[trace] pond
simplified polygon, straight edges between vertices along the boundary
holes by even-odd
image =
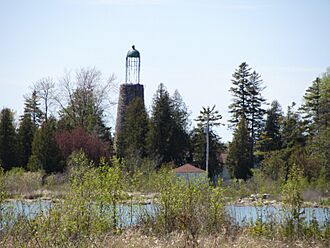
[[[253,206],[239,206],[231,205],[226,207],[227,212],[236,224],[243,225],[247,225],[255,222],[258,218],[262,218],[263,222],[273,222],[278,223],[283,221],[283,217],[288,215],[288,212],[284,210],[281,206],[276,207],[272,206],[261,206],[257,207]],[[302,209],[303,214],[302,216],[306,222],[310,222],[316,219],[320,226],[324,226],[326,223],[330,223],[330,208],[321,208],[309,207]]]
[[[263,222],[268,222],[273,221],[278,223],[282,221],[286,213],[282,207],[266,206],[257,207],[253,206],[245,206],[229,205],[225,207],[226,211],[234,223],[241,226],[253,223],[259,218],[262,217]],[[119,205],[117,210],[119,214],[119,226],[126,226],[133,225],[137,223],[141,215],[146,214],[153,217],[157,212],[157,206],[152,204],[146,205]],[[46,200],[40,200],[38,201],[33,201],[29,202],[25,201],[11,201],[5,204],[3,207],[10,208],[14,214],[13,218],[21,215],[29,217],[34,217],[42,211],[46,214],[54,203]],[[323,226],[330,223],[330,208],[321,208],[309,207],[303,209],[305,221],[309,222],[312,220],[317,220],[320,226]]]

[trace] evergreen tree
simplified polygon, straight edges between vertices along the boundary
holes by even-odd
[[[327,129],[330,125],[330,68],[328,68],[326,72],[322,75],[321,80],[321,91],[320,102],[319,117],[320,125],[321,125],[320,129]]]
[[[306,123],[304,124],[307,126],[307,130],[310,136],[318,132],[320,127],[320,114],[321,104],[320,106],[321,100],[321,80],[320,78],[316,78],[313,82],[312,86],[311,86],[307,89],[305,94],[304,97],[304,101],[302,107],[299,109],[304,113],[303,117]]]
[[[295,146],[296,145],[305,145],[306,139],[304,135],[304,125],[298,112],[294,110],[295,103],[293,102],[291,106],[288,106],[287,113],[283,120],[283,126],[281,131],[282,143],[282,147],[285,148],[291,148]]]
[[[281,134],[281,120],[283,119],[283,115],[280,104],[279,105],[278,101],[274,100],[271,104],[271,108],[267,110],[267,114],[265,126],[260,137],[260,139],[257,144],[257,149],[259,153],[263,153],[281,149],[282,145]]]
[[[185,129],[182,124],[182,120],[177,117],[181,115],[176,107],[180,106],[175,104],[169,95],[163,84],[160,84],[153,100],[152,113],[150,120],[150,127],[148,135],[148,149],[152,157],[157,160],[159,165],[163,163],[172,162],[179,164],[183,163],[187,157],[189,148],[186,140],[181,138],[186,136]]]
[[[14,124],[14,112],[7,108],[3,108],[1,112],[0,117],[0,160],[2,165],[5,170],[8,170],[15,166],[18,166],[20,161],[19,160],[17,136]]]
[[[317,136],[311,146],[315,155],[319,157],[319,158],[318,162],[323,166],[328,182],[330,179],[330,129],[328,126],[328,128],[321,130],[321,131]]]
[[[255,71],[253,71],[249,79],[250,82],[248,92],[249,92],[249,96],[248,100],[249,106],[248,112],[246,117],[250,131],[252,140],[252,148],[253,148],[257,140],[258,140],[264,124],[264,118],[263,118],[266,112],[262,105],[265,103],[265,100],[261,94],[265,87],[261,86],[263,82],[260,75]]]
[[[172,99],[174,111],[173,112],[173,117],[178,126],[181,126],[187,133],[189,128],[190,123],[189,120],[189,116],[188,109],[182,98],[182,97],[178,91],[179,90],[175,90],[175,91],[171,99]]]
[[[291,167],[294,163],[290,162],[300,155],[295,151],[302,151],[302,147],[306,145],[306,138],[304,135],[304,124],[299,113],[294,110],[295,105],[294,101],[291,106],[288,106],[287,113],[283,120],[283,123],[281,131],[282,143],[282,149],[285,155],[285,167],[284,172],[285,180],[289,179],[288,178],[289,172]]]
[[[172,143],[171,148],[171,153],[175,154],[175,162],[179,165],[186,163],[190,155],[189,153],[190,147],[189,126],[189,114],[186,106],[179,92],[176,90],[171,98],[172,105],[173,131],[171,142]]]
[[[119,157],[127,157],[131,155],[137,156],[142,158],[147,155],[146,140],[148,128],[148,118],[142,98],[137,97],[127,106],[126,113],[124,118],[124,122],[123,129],[118,138],[117,143],[118,147],[117,152]]]
[[[229,152],[227,160],[227,164],[232,176],[236,178],[243,179],[248,179],[251,175],[251,168],[253,167],[253,163],[251,151],[251,142],[249,133],[246,122],[244,117],[242,117],[234,133],[233,140],[229,146]]]
[[[307,141],[306,149],[308,152],[308,158],[314,160],[310,169],[315,174],[322,175],[321,170],[328,180],[330,177],[330,114],[330,69],[329,67],[319,80],[319,77],[314,81],[312,86],[307,90],[305,95],[304,104],[302,107],[305,119],[307,119],[309,139]]]
[[[160,84],[156,93],[153,100],[152,115],[150,121],[150,130],[148,134],[148,138],[149,140],[148,144],[149,150],[151,155],[161,163],[169,162],[173,160],[172,154],[170,154],[170,142],[172,134],[173,118],[172,120],[171,102],[169,94],[165,88],[164,84]]]
[[[232,127],[238,124],[241,118],[244,118],[246,122],[250,137],[251,144],[249,144],[251,156],[253,160],[253,164],[255,163],[254,158],[255,145],[261,133],[263,127],[264,121],[263,116],[264,118],[265,111],[262,106],[266,100],[262,97],[261,93],[264,88],[262,85],[263,82],[260,75],[254,70],[251,74],[251,69],[244,61],[235,72],[233,75],[232,86],[229,91],[233,94],[233,103],[229,105],[229,111],[232,116],[229,121]]]
[[[242,62],[244,63],[240,64],[238,69],[234,72],[232,82],[233,86],[229,90],[233,96],[233,103],[229,107],[229,113],[231,113],[232,117],[229,121],[232,127],[236,126],[239,121],[241,117],[247,118],[249,111],[250,104],[249,103],[250,94],[249,89],[252,87],[250,81],[251,73],[251,69],[246,62]]]
[[[29,115],[32,120],[34,126],[38,127],[42,124],[44,116],[42,111],[40,109],[40,105],[38,96],[36,90],[33,90],[31,97],[25,97],[25,101],[24,116],[27,115],[28,117]]]
[[[32,145],[32,154],[29,159],[28,168],[31,170],[37,170],[41,169],[46,171],[48,173],[53,172],[57,172],[63,170],[63,163],[61,154],[59,148],[55,139],[56,127],[56,121],[54,118],[50,117],[47,122],[43,123],[40,129],[37,130],[34,137]]]
[[[30,155],[31,157],[32,149],[32,144],[34,135],[37,128],[33,123],[30,115],[26,114],[22,116],[19,127],[18,132],[18,138],[20,147],[21,157],[21,162],[23,167],[26,168]]]

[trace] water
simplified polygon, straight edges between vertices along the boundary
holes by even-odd
[[[273,221],[278,223],[282,221],[285,213],[281,207],[267,206],[258,207],[250,206],[242,206],[230,205],[226,207],[226,211],[235,223],[241,226],[253,223],[261,216],[264,222],[268,222]],[[119,205],[117,209],[119,216],[119,226],[126,226],[133,225],[137,223],[141,215],[146,214],[150,216],[155,216],[157,213],[157,209],[156,205],[151,204],[147,205]],[[3,207],[11,209],[15,216],[17,217],[21,215],[29,217],[33,217],[42,212],[47,214],[52,205],[51,201],[41,200],[39,201],[34,201],[30,202],[22,201],[14,201],[6,203]],[[314,219],[317,220],[320,226],[324,226],[325,223],[330,221],[330,208],[314,208],[303,208],[305,221],[309,222]]]
[[[236,206],[232,205],[226,207],[226,211],[232,218],[236,224],[241,225],[247,225],[255,222],[260,216],[264,222],[274,222],[278,223],[282,221],[284,216],[288,215],[288,213],[284,211],[283,207],[265,206],[258,207],[250,206]],[[303,213],[302,217],[304,217],[306,222],[310,223],[314,219],[318,221],[319,225],[322,226],[330,221],[330,208],[320,208],[311,207],[307,208],[302,208]]]

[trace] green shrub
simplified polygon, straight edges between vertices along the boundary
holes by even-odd
[[[293,165],[290,170],[287,182],[283,185],[282,190],[282,199],[284,206],[284,211],[285,217],[284,215],[285,220],[283,228],[284,234],[289,237],[293,237],[293,236],[301,234],[301,228],[303,224],[304,220],[303,202],[302,193],[304,183],[303,172],[295,165]]]
[[[179,231],[185,233],[187,240],[193,244],[195,244],[198,236],[203,233],[217,232],[224,228],[226,219],[224,209],[224,202],[223,189],[220,181],[217,187],[210,186],[208,181],[201,178],[187,180],[184,178],[178,177],[170,170],[163,169],[158,172],[157,189],[159,193],[158,202],[158,211],[154,220],[149,223],[152,230],[157,233],[169,233]]]

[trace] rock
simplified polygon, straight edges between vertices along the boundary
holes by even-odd
[[[269,199],[270,195],[271,194],[264,194],[262,195],[262,199],[266,200],[264,199]]]

